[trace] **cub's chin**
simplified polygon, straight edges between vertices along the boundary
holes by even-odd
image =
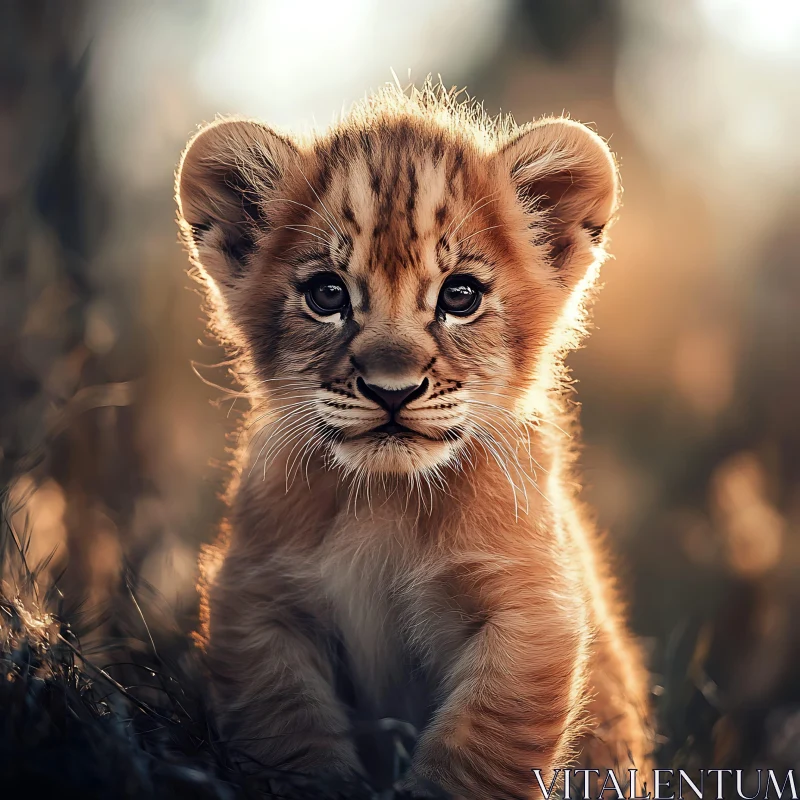
[[[413,432],[395,433],[375,432],[337,442],[332,449],[335,464],[349,472],[363,472],[382,475],[407,475],[431,470],[448,462],[453,458],[456,450],[455,443],[444,440],[434,440]]]

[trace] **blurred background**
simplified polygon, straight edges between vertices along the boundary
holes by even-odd
[[[214,539],[237,409],[193,372],[192,361],[209,381],[229,385],[218,346],[205,334],[198,292],[187,276],[174,218],[173,175],[182,147],[199,123],[221,113],[249,114],[284,127],[325,126],[354,101],[393,78],[421,82],[428,73],[467,90],[491,113],[510,112],[519,122],[562,111],[595,126],[619,156],[625,195],[589,345],[571,357],[583,411],[585,494],[619,556],[621,583],[630,603],[633,625],[647,646],[661,713],[662,745],[667,758],[736,762],[743,757],[800,765],[800,492],[800,4],[793,0],[537,0],[337,0],[54,1],[0,0],[0,482],[13,485],[14,525],[30,529],[29,562],[48,558],[65,595],[112,614],[125,562],[158,590],[183,628],[190,631],[196,614],[196,556],[201,545]]]

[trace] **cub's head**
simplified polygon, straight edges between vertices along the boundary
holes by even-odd
[[[224,120],[205,127],[189,142],[176,180],[180,222],[194,262],[207,284],[220,324],[247,356],[253,392],[270,394],[273,431],[267,454],[292,446],[300,453],[321,450],[347,471],[402,474],[430,471],[477,447],[498,455],[518,436],[522,405],[545,376],[583,282],[602,256],[603,230],[614,214],[618,192],[616,165],[605,143],[586,127],[566,119],[545,119],[522,128],[490,122],[441,98],[395,93],[380,95],[323,136],[298,142],[254,121]]]

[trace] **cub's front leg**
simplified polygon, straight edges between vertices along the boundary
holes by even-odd
[[[474,567],[471,603],[481,623],[446,668],[441,706],[418,743],[409,777],[401,788],[424,796],[430,781],[455,795],[473,800],[532,797],[537,785],[532,770],[537,767],[548,783],[551,770],[569,763],[577,736],[584,700],[589,639],[586,604],[569,582],[550,577],[532,580],[533,569],[524,563],[515,567],[505,562],[496,574],[486,577],[486,563]],[[542,569],[543,575],[556,576],[564,572]]]
[[[213,689],[213,699],[222,734],[232,747],[254,760],[254,764],[346,779],[361,771],[346,712],[335,695],[333,667],[324,641],[302,617],[274,574],[257,568],[248,558],[231,550],[228,554],[209,592],[209,620],[207,658]]]

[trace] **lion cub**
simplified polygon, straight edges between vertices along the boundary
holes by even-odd
[[[206,287],[216,332],[240,354],[245,391],[252,400],[248,445],[240,450],[224,542],[207,556],[204,596],[206,654],[222,733],[259,764],[346,778],[370,768],[369,744],[357,736],[367,721],[394,715],[412,721],[422,729],[403,788],[422,795],[433,785],[467,798],[528,797],[537,791],[533,771],[575,765],[644,767],[648,751],[646,672],[622,618],[604,550],[576,500],[563,394],[563,354],[579,340],[585,296],[603,259],[605,231],[618,205],[616,162],[603,140],[581,124],[555,117],[518,128],[427,84],[422,90],[384,89],[327,132],[301,141],[250,120],[220,120],[201,129],[185,149],[177,179],[178,219],[196,271]]]

